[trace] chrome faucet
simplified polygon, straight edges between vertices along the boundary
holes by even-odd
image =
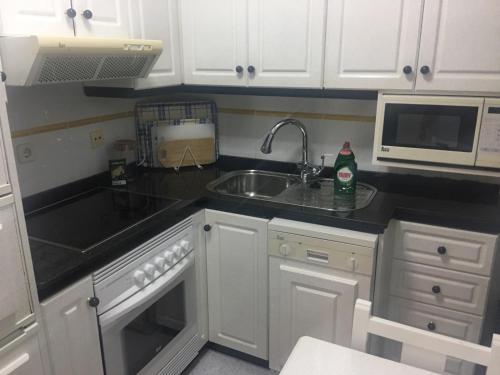
[[[276,134],[280,128],[286,125],[294,125],[301,131],[302,135],[302,162],[299,166],[301,179],[304,184],[310,181],[310,179],[318,175],[324,167],[319,168],[309,165],[308,158],[308,137],[306,129],[304,125],[300,121],[291,118],[287,118],[276,123],[271,129],[267,135],[260,149],[262,153],[266,154],[270,154],[272,151],[272,143]]]

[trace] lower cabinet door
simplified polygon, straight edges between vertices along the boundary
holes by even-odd
[[[205,216],[207,265],[209,321],[209,341],[264,359],[268,359],[268,330],[267,321],[268,307],[267,240],[267,220],[211,210],[206,210]]]
[[[307,267],[301,263],[270,257],[270,343],[269,362],[270,368],[279,371],[286,361],[298,339],[303,336],[308,336],[350,347],[354,304],[358,294],[358,281],[335,276],[330,270],[312,266]]]
[[[480,338],[482,323],[483,320],[479,317],[474,315],[433,306],[413,301],[391,296],[388,309],[389,319],[407,325],[422,329],[428,330],[455,338],[472,342],[478,343]],[[456,375],[472,375],[474,372],[475,365],[455,358],[448,358],[446,365],[446,373]],[[390,344],[386,344],[392,354],[390,357],[398,357],[401,349],[401,345],[395,342]]]
[[[42,314],[46,331],[48,352],[50,357],[50,362],[53,375],[98,375],[103,374],[103,369],[97,319],[95,308],[89,306],[88,299],[94,295],[92,280],[89,276],[70,286],[56,295],[41,303]]]

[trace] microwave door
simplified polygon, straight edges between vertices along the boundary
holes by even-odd
[[[500,169],[500,99],[486,99],[484,108],[477,153],[477,157],[475,165],[479,167],[495,168]]]
[[[378,158],[382,158],[429,163],[474,166],[477,144],[478,131],[481,115],[482,103],[473,105],[464,105],[450,104],[431,97],[427,103],[385,103],[381,139],[381,146],[378,152]]]

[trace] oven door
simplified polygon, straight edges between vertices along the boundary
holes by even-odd
[[[190,253],[174,267],[129,298],[103,314],[99,318],[106,374],[110,375],[139,374],[158,374],[191,340],[196,339],[198,332],[196,300],[196,281],[194,259],[194,254]]]
[[[423,96],[379,95],[376,124],[374,151],[377,160],[394,160],[456,165],[473,166],[475,162],[484,98],[474,98]]]

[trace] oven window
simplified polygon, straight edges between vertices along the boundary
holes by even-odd
[[[471,152],[473,148],[476,123],[478,112],[477,107],[432,105],[410,104],[390,104],[386,104],[382,141],[384,146],[392,146],[450,151]]]
[[[125,359],[129,372],[134,374],[140,371],[145,366],[166,346],[179,334],[186,325],[186,320],[184,283],[180,283],[141,314],[127,326],[123,329],[123,338]]]

